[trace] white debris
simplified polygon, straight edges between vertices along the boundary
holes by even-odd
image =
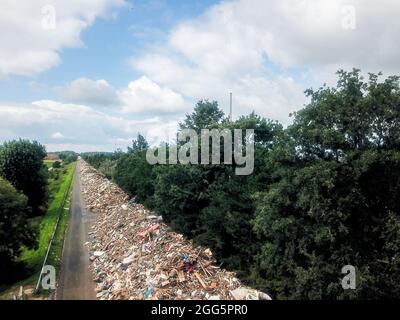
[[[93,254],[94,257],[100,257],[104,255],[104,252],[102,251],[94,251]]]
[[[272,300],[268,295],[262,292],[258,291],[257,290],[244,287],[243,287],[230,291],[230,292],[234,299],[235,300]]]

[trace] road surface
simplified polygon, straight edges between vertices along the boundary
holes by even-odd
[[[94,283],[89,268],[89,254],[85,243],[89,241],[88,234],[93,217],[92,213],[86,210],[81,193],[80,176],[80,162],[78,161],[77,167],[75,172],[73,190],[71,204],[71,214],[67,233],[63,250],[60,275],[56,295],[56,300],[86,300],[95,299]]]

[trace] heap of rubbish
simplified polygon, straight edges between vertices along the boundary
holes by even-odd
[[[234,299],[238,300],[249,299],[257,299],[270,300],[269,296],[264,293],[243,286],[234,274],[218,267],[210,249],[194,245],[181,235],[174,232],[163,221],[161,216],[155,215],[150,211],[130,198],[127,194],[107,178],[85,162],[80,159],[81,186],[87,208],[96,214],[95,220],[88,235],[91,241],[87,243],[90,255],[91,267],[96,285],[97,298],[102,300],[123,299],[183,300],[188,299],[217,300]]]

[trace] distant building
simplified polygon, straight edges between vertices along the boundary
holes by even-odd
[[[47,153],[47,155],[44,160],[50,160],[54,161],[56,160],[60,160],[60,159],[57,153]]]

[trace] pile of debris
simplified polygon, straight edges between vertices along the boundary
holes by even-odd
[[[82,188],[87,208],[97,214],[90,234],[91,241],[89,244],[90,258],[98,299],[192,299],[270,299],[268,295],[242,286],[234,273],[228,272],[216,266],[212,253],[209,249],[195,246],[181,235],[174,232],[162,221],[162,217],[153,214],[141,205],[137,203],[117,186],[100,173],[83,161],[80,161],[81,179]]]

